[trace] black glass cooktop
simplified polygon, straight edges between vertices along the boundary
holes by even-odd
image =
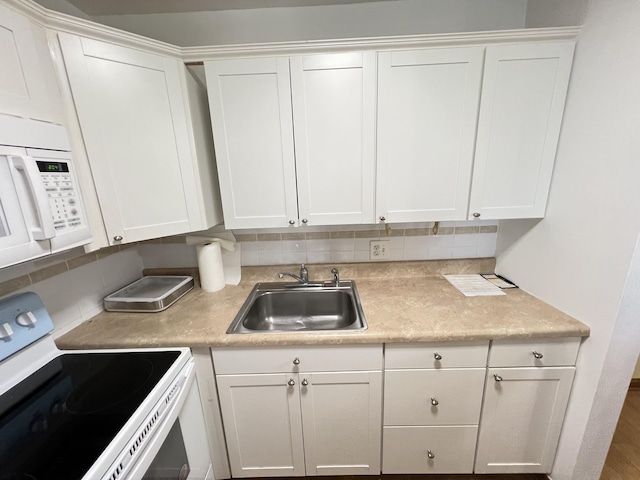
[[[72,480],[81,479],[149,393],[179,356],[179,352],[129,352],[125,353],[93,353],[61,355],[43,367],[0,397],[0,480]]]

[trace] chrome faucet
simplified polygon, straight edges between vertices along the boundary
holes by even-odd
[[[306,284],[305,285],[309,283],[308,270],[305,266],[305,264],[301,264],[300,272],[300,276],[290,273],[278,273],[278,278],[282,279],[286,276],[293,278],[302,284]]]

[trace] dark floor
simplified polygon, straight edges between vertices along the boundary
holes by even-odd
[[[627,395],[612,442],[600,480],[630,480],[640,479],[640,390],[630,390]]]

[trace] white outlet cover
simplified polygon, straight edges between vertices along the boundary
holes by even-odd
[[[390,258],[391,254],[390,249],[390,240],[370,240],[370,260],[379,260],[386,259]]]

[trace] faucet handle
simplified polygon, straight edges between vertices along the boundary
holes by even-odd
[[[302,264],[301,265],[300,272],[300,276],[304,284],[308,283],[309,277],[308,269],[306,267],[304,263]]]
[[[334,267],[334,268],[331,269],[331,273],[333,274],[334,279],[334,283],[336,287],[339,287],[340,280],[339,279],[339,273],[338,269]]]

